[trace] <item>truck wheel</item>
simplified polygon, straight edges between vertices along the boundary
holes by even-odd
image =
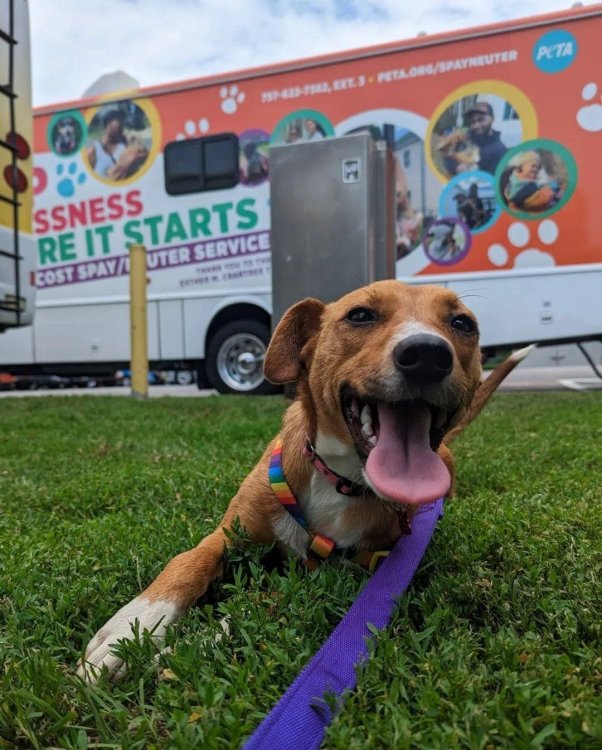
[[[277,392],[277,388],[268,382],[263,376],[263,364],[270,336],[269,328],[263,323],[253,320],[237,320],[229,323],[220,328],[209,342],[206,354],[205,368],[207,377],[211,385],[220,393],[267,394]]]

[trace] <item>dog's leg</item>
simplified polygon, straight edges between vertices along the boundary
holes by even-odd
[[[203,539],[197,547],[182,553],[173,558],[148,588],[118,611],[95,635],[86,649],[85,659],[78,667],[77,673],[92,684],[96,682],[103,667],[107,667],[109,678],[118,677],[126,670],[122,659],[112,653],[112,648],[120,639],[133,639],[133,625],[138,620],[140,632],[145,629],[153,632],[153,638],[161,641],[168,626],[183,615],[194,602],[205,593],[210,583],[221,574],[223,553],[230,542],[222,526]]]
[[[112,648],[119,640],[135,638],[131,627],[138,621],[140,632],[145,629],[153,632],[153,638],[161,641],[168,626],[183,615],[194,602],[205,593],[210,584],[221,574],[224,553],[233,542],[229,533],[235,519],[239,519],[252,542],[268,543],[273,540],[270,523],[263,515],[261,506],[245,504],[249,510],[245,513],[238,496],[231,504],[223,520],[216,530],[201,541],[197,547],[182,553],[173,558],[155,580],[139,595],[123,607],[97,632],[86,649],[85,659],[78,665],[77,674],[92,684],[96,682],[103,668],[107,669],[109,677],[118,679],[126,670],[122,659],[112,653]]]

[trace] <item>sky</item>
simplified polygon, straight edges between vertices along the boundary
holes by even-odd
[[[422,32],[431,34],[571,8],[571,0],[481,0],[474,2],[466,0],[262,0],[80,0],[29,0],[32,37],[33,99],[35,107],[77,98],[102,74],[123,70],[145,87],[191,78],[225,73],[259,65],[270,64],[415,37]]]

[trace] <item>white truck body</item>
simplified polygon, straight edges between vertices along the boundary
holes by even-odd
[[[602,213],[600,209],[599,144],[602,127],[601,82],[592,73],[602,37],[602,5],[555,14],[221,76],[40,109],[35,119],[35,228],[38,243],[37,312],[33,328],[7,332],[0,354],[0,367],[98,372],[122,365],[129,360],[127,245],[135,241],[147,245],[149,267],[149,356],[154,366],[207,367],[211,383],[221,390],[256,392],[262,378],[241,372],[260,364],[271,312],[269,144],[370,130],[389,141],[399,162],[397,277],[413,283],[444,283],[464,296],[481,321],[482,347],[493,348],[532,342],[591,341],[602,338]],[[240,181],[232,188],[177,195],[166,192],[164,149],[172,142],[234,132],[240,147]],[[105,145],[112,118],[120,122],[122,143],[107,155]],[[500,139],[496,165],[487,160],[490,141]],[[478,126],[489,118],[493,128],[479,139]],[[71,143],[61,143],[61,128],[71,126]],[[521,172],[530,158],[537,161],[530,178]],[[438,243],[448,226],[450,246]],[[223,375],[231,365],[235,379]]]

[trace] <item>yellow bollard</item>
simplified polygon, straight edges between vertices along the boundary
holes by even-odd
[[[140,244],[131,244],[129,248],[130,274],[130,322],[131,344],[131,396],[137,399],[144,399],[148,397],[148,342],[147,319],[147,283],[146,250],[145,246]]]

